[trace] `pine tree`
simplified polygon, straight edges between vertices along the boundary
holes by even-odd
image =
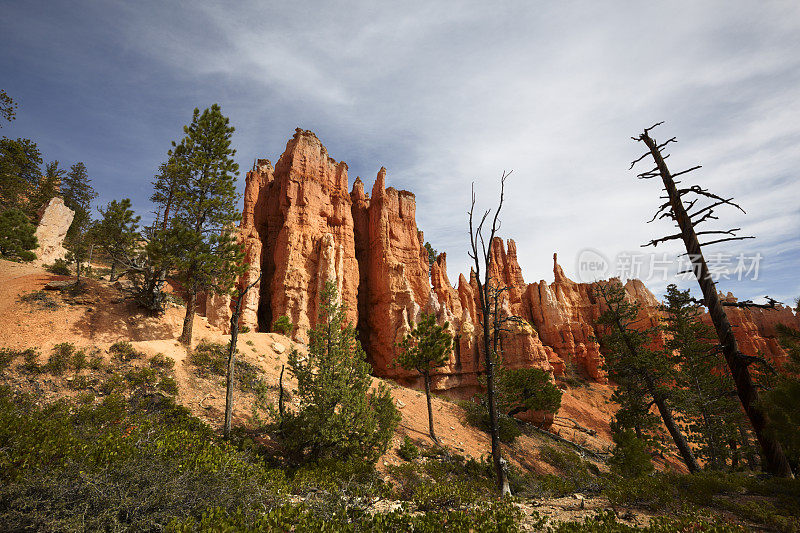
[[[36,258],[35,254],[31,250],[35,249],[37,245],[37,239],[35,233],[35,228],[21,210],[16,209],[12,209],[0,213],[0,255],[5,258],[18,259],[25,261],[30,261]]]
[[[41,174],[40,167],[42,160],[41,154],[36,144],[30,140],[22,138],[14,139],[2,137],[0,141],[0,210],[15,208],[23,209],[27,208],[27,198],[36,187],[39,182],[39,178]]]
[[[609,376],[626,393],[626,400],[636,406],[634,412],[642,413],[648,410],[651,402],[656,406],[663,422],[667,429],[689,471],[693,473],[699,470],[699,466],[685,438],[674,419],[670,395],[671,368],[665,358],[659,356],[649,347],[651,330],[639,331],[634,327],[638,319],[640,305],[636,302],[627,301],[625,290],[618,281],[597,284],[597,292],[606,308],[597,321],[608,327],[608,333],[600,339],[607,349],[605,361]]]
[[[706,460],[707,465],[715,469],[724,469],[731,454],[730,443],[738,439],[737,424],[742,421],[742,410],[733,393],[735,386],[725,367],[725,362],[716,346],[716,337],[712,329],[699,320],[700,310],[688,290],[682,291],[672,284],[667,287],[663,308],[664,318],[663,328],[668,338],[662,357],[675,367],[672,398],[681,421],[691,440],[695,442],[697,455]]]
[[[120,201],[114,200],[107,204],[106,209],[98,209],[102,217],[95,228],[96,241],[101,249],[111,261],[110,281],[114,281],[117,268],[120,264],[125,264],[126,258],[133,256],[139,240],[138,224],[140,217],[135,215],[131,207],[131,200],[126,198]]]
[[[184,127],[185,136],[169,153],[171,164],[178,166],[174,171],[180,179],[175,180],[174,205],[166,204],[176,211],[171,223],[172,229],[180,234],[183,249],[175,264],[187,294],[186,312],[181,339],[184,344],[191,345],[193,323],[199,291],[228,292],[243,267],[243,251],[229,231],[240,217],[235,208],[239,198],[236,191],[237,164],[233,161],[235,150],[230,147],[234,128],[229,125],[229,119],[222,115],[219,105],[215,104],[202,112],[196,108],[190,125]],[[155,194],[162,194],[157,186]]]
[[[36,214],[39,209],[60,192],[61,187],[61,183],[67,171],[59,167],[59,162],[56,160],[46,164],[44,173],[40,178],[35,193],[32,194],[29,203],[29,212],[32,218]]]
[[[795,329],[779,324],[777,328],[781,344],[787,352],[788,360],[781,369],[775,385],[763,395],[762,402],[770,421],[770,431],[782,444],[795,471],[800,467],[800,378],[800,330]]]
[[[338,302],[335,284],[328,282],[322,291],[318,325],[309,331],[308,356],[302,356],[295,348],[289,355],[288,362],[290,370],[297,380],[297,388],[294,395],[298,402],[297,411],[288,411],[280,418],[285,446],[294,460],[299,462],[323,459],[358,459],[373,462],[386,450],[400,418],[389,391],[383,382],[372,390],[371,369],[353,326],[346,322],[345,310]]]
[[[431,380],[431,372],[447,363],[452,347],[452,337],[448,331],[449,323],[445,322],[442,326],[437,324],[435,315],[423,313],[419,322],[399,345],[401,352],[397,357],[396,364],[406,370],[415,370],[423,376],[428,411],[429,433],[434,442],[438,442],[435,432],[434,427],[430,388]]]
[[[16,109],[18,104],[7,94],[5,90],[0,90],[0,118],[9,122],[15,120]],[[2,120],[0,120],[0,127],[3,127]]]
[[[63,179],[61,190],[65,205],[75,212],[74,218],[66,237],[67,241],[72,243],[88,229],[91,218],[91,202],[98,196],[91,184],[86,167],[81,161],[71,166],[69,171]]]

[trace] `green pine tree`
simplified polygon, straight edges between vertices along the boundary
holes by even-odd
[[[396,364],[406,370],[414,370],[420,373],[423,378],[428,410],[429,433],[434,442],[438,442],[435,432],[434,427],[430,388],[431,380],[431,372],[443,366],[447,363],[452,347],[452,336],[447,330],[450,324],[437,325],[435,315],[423,313],[419,322],[399,345],[401,351],[396,360]]]
[[[15,119],[16,109],[18,104],[7,94],[5,90],[0,90],[0,118],[6,121],[10,122]],[[0,127],[3,127],[2,120],[0,120]]]
[[[294,395],[299,404],[296,411],[288,411],[280,418],[285,447],[296,462],[324,459],[357,459],[373,462],[386,450],[400,418],[388,389],[383,383],[372,389],[371,368],[361,347],[354,327],[346,321],[345,311],[338,301],[335,285],[329,281],[322,292],[318,325],[309,331],[308,356],[303,356],[295,349],[289,355],[288,362],[290,370],[297,380],[297,388]]]
[[[784,325],[778,325],[777,328],[781,344],[787,352],[788,359],[781,369],[775,385],[763,394],[762,401],[770,421],[770,430],[782,444],[795,472],[800,468],[800,377],[800,330],[788,327]]]
[[[115,281],[117,266],[126,264],[126,259],[133,256],[138,245],[139,239],[138,225],[140,217],[135,215],[131,207],[131,200],[126,198],[120,201],[114,200],[107,204],[106,209],[98,209],[103,218],[96,225],[94,233],[96,241],[111,263],[110,281]]]
[[[606,350],[605,364],[610,377],[623,391],[625,401],[633,406],[632,413],[642,414],[649,410],[650,405],[655,405],[663,423],[669,433],[689,471],[693,473],[699,470],[699,466],[690,447],[674,418],[670,394],[671,389],[672,369],[668,361],[650,349],[652,328],[640,330],[636,328],[639,317],[640,303],[627,299],[625,290],[619,281],[597,283],[597,295],[605,305],[605,310],[598,319],[599,324],[606,326],[608,333],[600,339]]]
[[[3,137],[0,141],[0,210],[16,208],[27,209],[27,200],[29,196],[37,187],[41,173],[40,168],[42,161],[41,154],[36,144],[30,140],[22,138],[14,139]]]
[[[29,214],[33,217],[41,207],[42,207],[51,199],[60,193],[61,183],[67,171],[59,167],[59,162],[56,160],[46,164],[44,173],[40,178],[35,191],[31,196],[29,202]]]
[[[193,321],[199,292],[229,292],[244,266],[243,251],[230,231],[240,217],[236,209],[237,202],[236,181],[238,166],[234,161],[235,150],[231,148],[231,139],[234,129],[222,113],[219,105],[215,104],[201,112],[196,108],[190,125],[184,127],[185,136],[169,153],[171,163],[177,165],[174,195],[174,216],[169,222],[171,229],[179,234],[183,248],[175,263],[179,276],[185,287],[187,299],[186,312],[181,339],[184,344],[191,345]],[[161,194],[161,190],[156,186],[156,194]]]
[[[73,244],[83,236],[88,229],[91,221],[91,202],[98,196],[91,184],[85,164],[80,161],[72,166],[62,181],[61,191],[65,205],[74,211],[74,217],[66,238],[67,244]]]
[[[19,259],[23,261],[30,261],[36,258],[35,254],[31,250],[35,249],[38,243],[35,234],[35,227],[30,222],[27,216],[20,209],[11,209],[0,213],[0,255],[7,259]]]
[[[705,460],[708,467],[719,469],[725,468],[731,456],[730,443],[738,440],[738,423],[742,422],[743,414],[740,405],[733,393],[735,387],[720,352],[716,348],[716,336],[712,329],[700,320],[701,311],[688,290],[682,291],[672,284],[667,287],[663,309],[664,316],[663,327],[668,339],[662,357],[675,367],[672,398],[679,418],[691,441],[695,442],[697,455]]]

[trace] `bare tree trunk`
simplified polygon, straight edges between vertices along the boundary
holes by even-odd
[[[681,237],[683,241],[704,297],[704,302],[708,310],[721,345],[723,354],[733,377],[741,403],[750,421],[765,458],[767,470],[771,473],[785,477],[793,477],[790,466],[779,442],[766,432],[767,418],[758,403],[758,394],[753,384],[745,357],[740,351],[731,326],[718,294],[716,285],[711,276],[692,222],[682,202],[673,178],[661,155],[658,144],[645,132],[640,138],[647,146],[656,164],[667,192],[673,215],[681,231]]]
[[[179,339],[181,343],[190,348],[193,334],[193,320],[195,315],[197,300],[197,291],[193,286],[189,292],[186,304],[186,312],[183,325],[182,333]]]
[[[484,356],[491,442],[492,459],[496,477],[496,488],[501,495],[510,494],[500,445],[498,419],[494,383],[494,354],[492,348],[491,325],[489,321],[491,314],[491,303],[489,299],[489,285],[490,281],[488,270],[490,264],[491,250],[491,244],[499,227],[498,222],[499,213],[502,207],[504,194],[504,183],[509,174],[504,172],[501,178],[501,189],[499,203],[494,215],[488,240],[489,244],[489,250],[481,232],[490,211],[486,211],[475,229],[473,218],[475,203],[475,195],[473,187],[471,208],[469,212],[469,225],[471,245],[470,257],[474,260],[476,279],[478,287],[479,303],[482,316]],[[481,279],[481,269],[483,265],[483,279]],[[479,242],[481,247],[479,252]]]
[[[238,326],[241,309],[242,293],[236,300],[235,309],[230,321],[231,337],[228,353],[228,359],[226,381],[226,400],[224,430],[224,437],[227,439],[230,435],[232,421],[234,380],[236,346],[238,339],[239,328]]]
[[[430,387],[430,373],[426,371],[427,372],[423,372],[424,383],[426,396],[428,413],[429,431],[430,437],[435,443],[439,443],[435,433],[433,417],[431,396]]]
[[[691,474],[701,470],[684,436],[677,426],[672,415],[671,411],[667,405],[665,399],[659,397],[655,400],[655,404],[667,429],[676,445],[683,460]]]
[[[224,430],[224,438],[229,438],[231,430],[234,398],[233,399],[235,370],[235,358],[239,329],[239,322],[243,298],[249,289],[253,287],[261,278],[260,274],[256,281],[246,286],[236,297],[234,311],[231,318],[230,324],[231,338],[228,353],[228,360],[226,380],[226,400]],[[279,408],[282,412],[282,382],[283,366],[281,372],[281,396],[279,400]]]

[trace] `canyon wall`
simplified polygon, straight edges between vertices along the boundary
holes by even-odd
[[[316,324],[321,289],[328,280],[334,282],[376,374],[409,385],[419,385],[419,376],[394,366],[397,344],[424,312],[434,314],[454,335],[454,348],[446,365],[433,376],[433,389],[466,395],[477,390],[483,353],[479,294],[474,273],[459,275],[456,287],[449,281],[445,254],[439,255],[430,267],[423,234],[417,227],[415,194],[386,186],[387,170],[381,168],[368,195],[361,179],[357,177],[348,193],[347,164],[333,160],[314,133],[298,129],[274,167],[268,159],[258,159],[246,177],[243,216],[238,232],[250,269],[239,281],[240,289],[260,278],[259,283],[245,297],[240,325],[259,331],[270,331],[277,317],[286,315],[295,326],[291,336],[300,343],[307,342],[307,330]],[[577,374],[598,382],[606,382],[602,354],[594,325],[603,308],[595,296],[594,284],[577,283],[566,277],[554,254],[553,282],[525,283],[514,240],[495,239],[490,245],[491,263],[489,270],[494,286],[507,288],[497,294],[500,317],[516,319],[505,323],[499,348],[505,364],[512,368],[538,367],[557,376]],[[776,323],[798,325],[798,318],[790,309],[760,310],[728,309],[745,354],[765,354],[778,361],[783,353],[775,339]],[[641,327],[656,325],[659,319],[658,301],[640,280],[630,280],[624,285],[629,298],[642,303]],[[209,297],[206,308],[209,321],[226,330],[229,326],[232,302],[224,297]]]

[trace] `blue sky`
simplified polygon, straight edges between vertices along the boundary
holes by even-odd
[[[315,131],[335,158],[349,163],[351,183],[360,174],[369,189],[379,168],[386,165],[388,184],[417,193],[417,222],[436,249],[447,251],[451,281],[468,270],[466,217],[472,180],[485,207],[495,205],[499,173],[512,169],[501,235],[515,239],[526,281],[552,280],[552,253],[556,251],[567,274],[576,279],[581,251],[590,247],[608,259],[610,270],[617,271],[619,254],[642,252],[640,244],[671,231],[668,224],[645,224],[660,201],[656,181],[639,181],[626,169],[642,148],[629,138],[653,122],[665,120],[656,137],[679,137],[669,161],[675,171],[702,163],[692,181],[738,199],[748,214],[722,210],[718,228],[734,226],[757,239],[708,248],[734,267],[739,253],[749,259],[760,253],[758,279],[721,280],[720,287],[748,299],[768,294],[789,303],[800,294],[800,193],[800,5],[795,2],[566,2],[552,3],[336,2],[68,2],[4,1],[0,21],[0,86],[20,103],[17,120],[0,131],[2,135],[35,139],[47,160],[86,163],[101,203],[128,196],[147,219],[151,178],[194,109],[218,102],[237,129],[234,139],[243,176],[257,156],[276,160],[297,126]],[[646,282],[658,294],[668,281],[660,277]],[[655,250],[673,256],[682,250],[676,244]]]

